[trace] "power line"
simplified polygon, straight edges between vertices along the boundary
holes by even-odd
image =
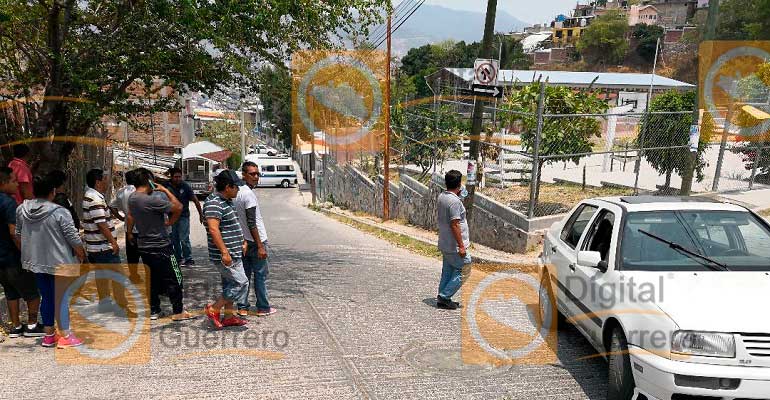
[[[406,21],[410,19],[413,14],[425,3],[425,0],[420,0],[420,2],[415,5],[408,13],[406,17],[402,18],[400,22],[396,21],[397,26],[391,30],[390,35],[392,36]],[[387,38],[387,36],[380,40],[373,48],[378,48]]]
[[[383,35],[387,34],[387,25],[388,24],[384,23],[377,26],[367,37],[366,41],[370,43],[375,43],[375,36],[377,41],[382,40]],[[405,9],[412,6],[405,6],[409,3],[412,3],[417,0],[405,0],[395,7],[391,12],[392,18],[398,18],[401,9]]]

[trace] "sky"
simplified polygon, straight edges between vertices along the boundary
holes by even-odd
[[[530,24],[549,22],[558,14],[565,14],[573,8],[577,2],[576,0],[540,0],[536,1],[528,0],[498,0],[498,10],[503,10],[515,17]],[[460,10],[466,10],[480,12],[485,12],[487,2],[483,0],[426,0],[426,4],[437,5]],[[394,0],[392,4],[396,5],[403,0]]]

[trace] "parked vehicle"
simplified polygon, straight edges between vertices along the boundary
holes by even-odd
[[[259,166],[260,174],[259,186],[280,186],[286,188],[298,183],[297,173],[292,159],[288,157],[277,157],[260,154],[255,154],[246,156],[247,160],[255,162]]]
[[[546,235],[542,260],[539,315],[544,323],[569,320],[609,362],[608,395],[609,400],[746,399],[770,399],[770,321],[766,309],[770,301],[770,227],[765,219],[740,206],[697,198],[639,196],[584,200],[564,220],[553,225]]]
[[[279,152],[275,149],[266,145],[258,144],[259,145],[254,145],[250,146],[250,149],[249,154],[264,154],[270,156],[276,156]]]
[[[179,161],[182,171],[186,181],[191,187],[196,195],[200,197],[206,196],[211,193],[214,174],[214,169],[218,163],[203,157],[197,156],[193,156]]]

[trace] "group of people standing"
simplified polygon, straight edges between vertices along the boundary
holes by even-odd
[[[190,242],[190,201],[194,204],[207,231],[209,258],[221,274],[222,296],[205,307],[205,313],[215,328],[245,325],[250,306],[248,298],[251,287],[256,294],[256,316],[266,316],[275,313],[268,300],[266,285],[268,266],[267,235],[255,191],[259,178],[259,167],[249,161],[242,165],[243,181],[231,170],[222,171],[215,179],[215,191],[201,204],[188,184],[184,182],[182,171],[175,168],[168,170],[169,180],[165,185],[157,183],[155,175],[147,169],[140,168],[124,173],[125,186],[119,189],[109,204],[104,196],[112,180],[100,168],[87,171],[80,219],[65,190],[66,174],[60,170],[33,177],[30,166],[30,150],[24,143],[13,147],[14,159],[5,167],[0,167],[0,281],[7,300],[12,326],[8,337],[42,337],[42,347],[64,347],[80,346],[83,342],[69,330],[68,304],[61,304],[63,291],[83,273],[82,264],[88,263],[121,273],[123,267],[114,219],[125,221],[125,250],[130,282],[139,282],[138,266],[140,261],[149,267],[150,319],[157,320],[162,314],[160,295],[168,296],[172,307],[171,320],[177,322],[196,318],[194,314],[184,310],[183,267],[194,267]],[[96,279],[99,313],[112,313],[125,317],[137,317],[126,299],[126,288],[114,280]],[[27,302],[27,324],[20,322],[20,300]]]

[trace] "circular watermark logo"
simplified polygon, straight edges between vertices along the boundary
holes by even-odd
[[[741,112],[733,112],[733,118],[725,109],[743,101],[741,84],[745,79],[750,78],[757,66],[770,60],[770,52],[762,48],[746,44],[732,48],[724,52],[714,60],[701,60],[702,64],[711,64],[701,83],[704,103],[707,111],[715,118],[725,118],[725,125],[727,132],[732,133],[729,125],[736,124],[736,128],[740,128],[740,136],[750,140],[759,136],[763,136],[770,131],[770,119],[754,120],[753,124],[747,124],[745,118],[738,122],[736,117]],[[766,89],[770,89],[763,81],[757,79]],[[711,46],[719,46],[722,44],[718,42]]]
[[[96,268],[92,270],[94,283],[99,280],[108,282],[113,291],[123,290],[126,299],[130,299],[133,310],[121,307],[110,300],[103,300],[98,304],[83,302],[76,295],[80,293],[89,281],[90,273],[83,274],[65,287],[60,304],[60,318],[63,326],[70,326],[72,322],[71,313],[77,313],[78,325],[75,330],[78,335],[82,331],[94,339],[93,343],[85,343],[74,348],[80,356],[77,361],[84,363],[92,362],[101,363],[117,360],[136,350],[149,351],[142,346],[138,346],[141,339],[146,339],[149,323],[147,319],[146,294],[125,275],[112,270]],[[110,305],[106,311],[100,308],[103,304]]]
[[[314,119],[314,108],[323,107],[337,114],[342,118],[334,118],[335,121],[350,121],[355,122],[350,124],[343,122],[343,129],[336,129],[332,132],[326,132],[324,139],[329,145],[349,145],[360,142],[368,135],[380,118],[383,111],[383,96],[379,80],[368,64],[357,57],[347,54],[336,54],[327,56],[312,64],[307,70],[298,72],[301,78],[296,89],[296,110],[303,126],[311,136],[327,126],[320,127]],[[328,79],[316,79],[323,74],[329,74],[331,67],[335,69],[333,74],[336,84]],[[360,93],[361,88],[367,88],[371,93]]]
[[[467,327],[468,341],[464,341],[465,350],[469,350],[467,360],[485,360],[491,364],[512,363],[547,363],[551,361],[553,351],[544,352],[545,348],[555,346],[555,337],[551,315],[550,298],[543,318],[540,314],[540,285],[537,279],[531,274],[515,268],[493,271],[482,271],[479,279],[470,279],[472,289],[466,299],[466,310],[463,316]]]

